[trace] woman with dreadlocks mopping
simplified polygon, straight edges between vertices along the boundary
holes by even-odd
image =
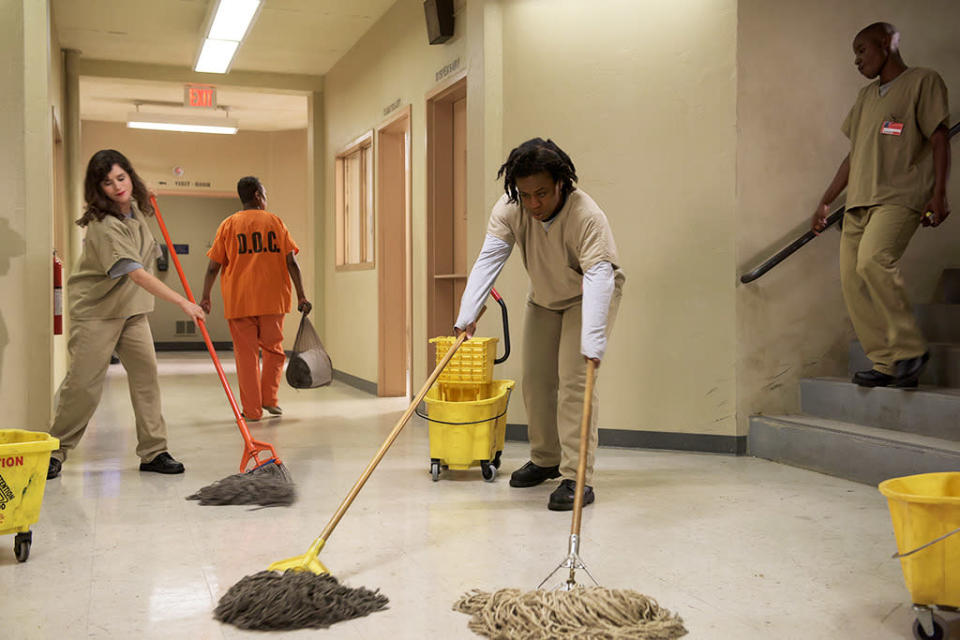
[[[532,487],[561,476],[560,485],[551,493],[547,507],[552,510],[573,510],[579,449],[579,431],[585,391],[587,359],[600,365],[619,304],[625,275],[621,269],[614,240],[605,214],[591,197],[575,186],[577,178],[571,158],[553,142],[534,137],[512,150],[496,176],[504,178],[505,193],[493,207],[484,244],[468,278],[455,328],[457,336],[464,331],[473,336],[479,311],[516,243],[531,282],[524,323],[523,392],[532,459],[511,475],[511,487]],[[592,482],[597,435],[598,394],[595,386],[586,469],[584,506],[595,500]]]
[[[69,343],[70,367],[60,387],[56,416],[49,433],[60,440],[60,448],[51,454],[47,479],[58,476],[69,451],[78,444],[100,400],[104,380],[113,352],[117,354],[127,373],[136,424],[141,471],[175,474],[184,473],[184,466],[167,452],[166,427],[162,414],[155,350],[147,314],[154,310],[154,298],[158,297],[178,305],[189,318],[199,322],[205,317],[202,309],[171,289],[151,273],[151,264],[161,252],[146,223],[145,217],[153,215],[148,190],[125,156],[116,150],[100,150],[89,161],[84,184],[86,209],[76,224],[86,228],[83,248],[74,272],[68,280],[70,327]]]

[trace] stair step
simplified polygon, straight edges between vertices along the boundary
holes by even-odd
[[[960,442],[953,441],[803,415],[765,416],[751,416],[748,449],[750,455],[863,483],[875,485],[888,478],[928,472],[953,471],[960,469]]]
[[[938,343],[932,342],[928,345],[931,357],[921,376],[920,383],[924,385],[953,388],[960,388],[960,343]],[[872,368],[873,364],[866,356],[859,341],[852,341],[849,348],[848,371],[851,376],[858,371]]]
[[[801,411],[811,416],[928,436],[956,442],[960,440],[960,390],[921,386],[918,390],[905,390],[889,388],[862,388],[842,378],[801,379]]]
[[[919,326],[925,337],[929,342],[954,343],[960,343],[960,304],[923,304],[915,306],[915,313]]]
[[[941,273],[936,284],[934,298],[936,302],[951,304],[960,304],[960,268],[946,268]]]

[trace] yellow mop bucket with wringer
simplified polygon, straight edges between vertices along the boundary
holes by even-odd
[[[18,429],[0,429],[0,535],[15,533],[14,552],[19,562],[25,562],[29,556],[32,540],[32,533],[29,527],[38,520],[43,498],[51,452],[59,447],[59,440],[47,434]]]
[[[498,339],[488,337],[472,338],[463,343],[424,398],[426,413],[417,410],[417,414],[428,421],[432,480],[438,481],[442,469],[464,470],[480,466],[483,479],[491,483],[496,477],[504,444],[507,408],[514,385],[514,380],[493,380],[493,366],[503,362],[509,357],[510,349],[509,329],[506,304],[494,288],[490,293],[500,306],[503,324],[505,353],[500,358],[496,357]],[[456,340],[453,336],[429,339],[435,345],[438,363]]]
[[[887,499],[899,552],[892,557],[900,559],[905,582],[911,596],[917,618],[913,629],[915,637],[924,640],[932,638],[946,638],[946,626],[942,619],[933,615],[933,609],[956,611],[960,608],[960,472],[939,472],[914,475],[890,479],[879,484],[878,489]]]

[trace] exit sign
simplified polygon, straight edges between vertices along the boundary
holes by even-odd
[[[217,106],[216,101],[216,87],[211,85],[201,85],[187,84],[184,90],[184,106],[195,108],[214,108]]]

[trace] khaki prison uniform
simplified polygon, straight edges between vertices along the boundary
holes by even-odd
[[[605,214],[589,196],[579,189],[568,195],[566,203],[551,221],[549,228],[523,211],[520,203],[509,203],[505,194],[494,206],[486,232],[518,248],[531,282],[525,316],[522,390],[528,418],[532,461],[539,466],[559,465],[562,478],[575,480],[579,454],[579,435],[586,379],[586,363],[581,351],[581,309],[583,273],[600,262],[609,262],[614,270],[615,287],[608,314],[606,331],[608,336],[615,320],[625,276],[619,265],[616,246]],[[594,389],[586,469],[586,483],[591,485],[598,437],[599,389],[599,383]]]
[[[148,462],[167,449],[166,426],[162,414],[154,344],[146,314],[154,309],[154,297],[125,275],[112,279],[107,273],[122,259],[140,263],[149,273],[160,250],[142,215],[134,204],[132,216],[124,220],[108,215],[101,221],[88,223],[81,254],[75,271],[68,280],[68,311],[71,321],[69,342],[70,367],[59,389],[59,401],[50,434],[60,440],[60,448],[51,455],[64,461],[69,451],[76,447],[98,405],[111,356],[115,351],[127,373],[131,399],[135,415],[138,444],[136,452],[143,462]]]
[[[898,263],[921,220],[924,206],[932,195],[934,184],[934,170],[930,137],[940,124],[946,124],[949,113],[946,87],[937,72],[922,68],[909,68],[888,84],[886,95],[880,96],[879,79],[863,88],[842,127],[843,133],[851,140],[850,167],[840,251],[841,284],[848,311],[858,338],[877,371],[893,375],[896,361],[921,356],[927,348],[912,311]]]
[[[234,343],[234,352],[243,411],[246,418],[255,419],[262,417],[262,406],[278,406],[278,396],[285,357],[282,345],[284,315],[290,310],[292,289],[286,261],[288,253],[300,251],[280,217],[266,211],[254,209],[237,212],[222,222],[207,256],[223,266],[221,285],[225,313]],[[257,351],[262,351],[262,367]]]

